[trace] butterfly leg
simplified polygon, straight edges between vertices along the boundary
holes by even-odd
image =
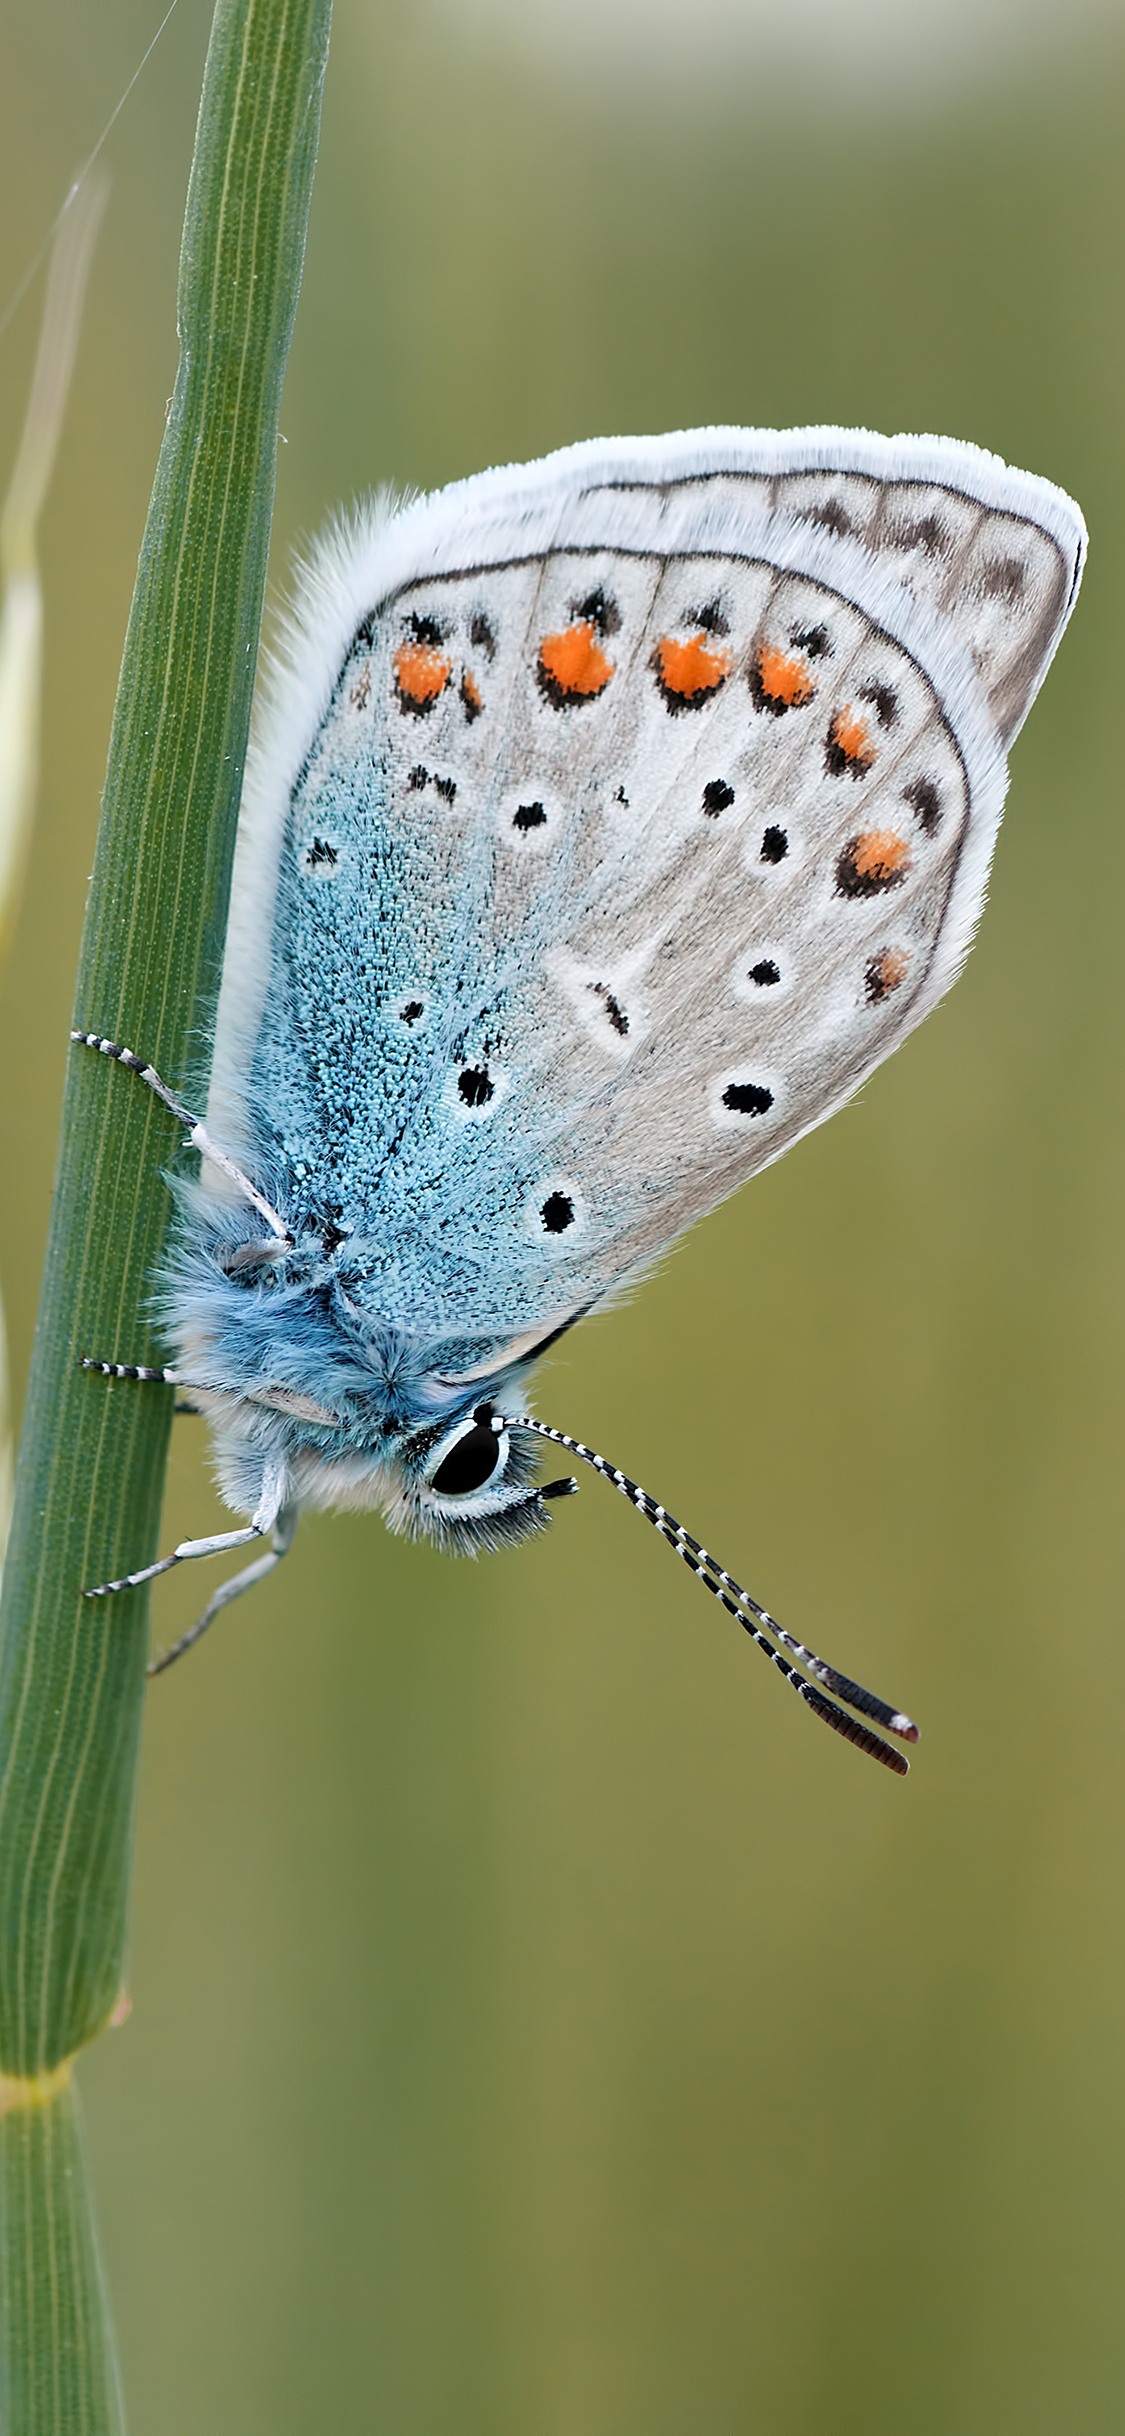
[[[156,1367],[108,1362],[84,1355],[80,1360],[80,1367],[103,1376],[142,1382],[160,1383],[182,1388],[187,1394],[201,1384],[184,1378],[182,1374],[169,1367]],[[201,1416],[202,1408],[190,1401],[178,1400],[173,1407],[174,1415]]]
[[[244,1171],[214,1142],[202,1120],[192,1114],[162,1080],[154,1068],[130,1049],[103,1036],[72,1029],[70,1035],[72,1043],[89,1048],[121,1064],[137,1075],[187,1128],[190,1142],[236,1184],[242,1194],[265,1221],[275,1241],[288,1249],[293,1240],[285,1221],[258,1191]]]
[[[272,1546],[267,1552],[220,1586],[194,1624],[173,1644],[147,1667],[149,1677],[160,1675],[198,1641],[223,1609],[270,1574],[290,1550],[295,1534],[297,1519],[296,1506],[282,1507],[272,1530]]]
[[[288,1478],[284,1465],[271,1465],[266,1471],[259,1503],[249,1524],[237,1530],[184,1541],[168,1556],[131,1574],[90,1588],[83,1594],[90,1598],[108,1596],[127,1588],[139,1586],[160,1576],[184,1562],[245,1546],[273,1531],[285,1504]]]
[[[187,1386],[180,1373],[169,1367],[154,1367],[105,1361],[89,1356],[81,1356],[80,1365],[83,1369],[108,1377],[135,1381],[159,1383],[175,1386]]]
[[[105,1361],[95,1357],[81,1356],[80,1366],[99,1375],[130,1381],[161,1383],[181,1388],[187,1395],[215,1393],[213,1383],[192,1378],[169,1366],[155,1367]],[[242,1401],[327,1427],[340,1427],[338,1416],[310,1399],[267,1382],[245,1389]],[[202,1408],[190,1402],[176,1402],[173,1412],[199,1414]]]

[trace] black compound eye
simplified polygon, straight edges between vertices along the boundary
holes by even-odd
[[[430,1486],[441,1495],[454,1497],[467,1495],[481,1487],[490,1479],[497,1468],[501,1453],[500,1437],[489,1423],[474,1418],[474,1426],[456,1442],[431,1479]]]

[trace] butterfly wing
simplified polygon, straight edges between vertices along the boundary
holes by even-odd
[[[236,879],[237,955],[228,961],[216,1048],[216,1098],[229,1130],[250,1127],[284,1173],[310,1183],[342,1233],[367,1248],[366,1299],[393,1323],[416,1333],[531,1339],[635,1272],[686,1226],[841,1104],[941,995],[963,962],[981,904],[1006,781],[1005,750],[1040,684],[1073,602],[1085,540],[1080,516],[1063,494],[968,447],[857,434],[711,432],[652,442],[599,443],[475,481],[333,537],[307,578],[294,648],[255,754]]]

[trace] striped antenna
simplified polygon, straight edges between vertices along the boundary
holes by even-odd
[[[839,1734],[898,1775],[907,1775],[910,1765],[905,1755],[860,1720],[867,1717],[908,1744],[918,1741],[918,1728],[909,1717],[830,1665],[781,1627],[671,1514],[625,1474],[579,1440],[528,1416],[504,1420],[505,1429],[528,1431],[570,1451],[612,1484],[656,1529],[784,1676],[814,1713]],[[780,1653],[784,1650],[797,1662],[796,1666]]]

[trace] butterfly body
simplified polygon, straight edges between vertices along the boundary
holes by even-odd
[[[576,1318],[638,1276],[686,1226],[843,1103],[939,998],[960,969],[978,917],[1006,784],[1006,754],[1065,625],[1081,571],[1085,528],[1065,494],[961,443],[832,431],[713,431],[587,445],[471,480],[393,513],[377,505],[335,528],[306,570],[248,766],[207,1123],[228,1156],[188,1191],[163,1301],[181,1372],[213,1419],[222,1484],[236,1507],[257,1509],[266,1476],[283,1482],[285,1504],[381,1503],[392,1522],[465,1548],[541,1527],[529,1436],[501,1422],[535,1354]],[[504,1459],[467,1491],[439,1486],[486,1464],[490,1428]]]
[[[462,1547],[458,1512],[428,1503],[424,1526],[404,1490],[484,1401],[517,1392],[525,1365],[499,1356],[464,1382],[443,1372],[442,1365],[464,1364],[468,1340],[456,1333],[411,1334],[379,1319],[370,1295],[382,1269],[354,1250],[326,1254],[323,1240],[301,1236],[284,1260],[232,1272],[226,1264],[248,1241],[222,1204],[217,1212],[195,1201],[164,1290],[169,1332],[177,1343],[180,1378],[213,1426],[220,1483],[234,1509],[252,1513],[259,1506],[266,1472],[280,1469],[286,1480],[285,1502],[301,1508],[381,1506],[392,1525],[409,1530],[425,1527],[453,1552]],[[523,1494],[534,1468],[532,1448],[515,1440],[506,1451],[510,1506],[483,1517],[479,1545],[491,1546],[542,1527],[545,1517],[536,1499]]]

